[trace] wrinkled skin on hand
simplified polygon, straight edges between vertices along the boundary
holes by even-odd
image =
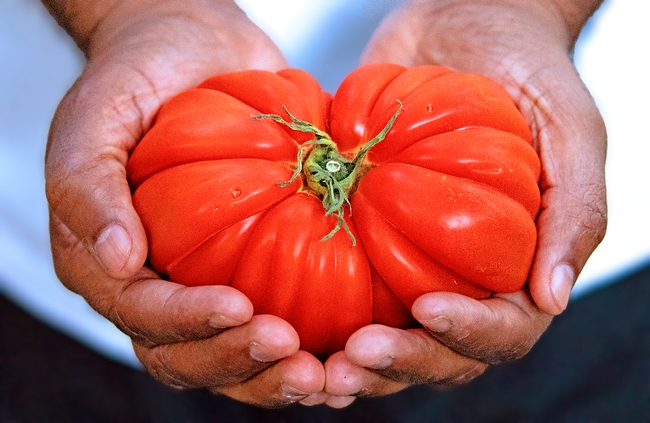
[[[605,172],[606,134],[603,121],[592,99],[571,62],[570,53],[582,25],[598,5],[598,1],[564,2],[557,6],[552,2],[484,1],[449,1],[412,1],[388,17],[377,30],[365,51],[361,62],[392,62],[407,66],[437,63],[455,70],[483,74],[497,81],[507,89],[530,124],[543,167],[541,180],[542,206],[537,221],[538,247],[527,286],[519,292],[495,295],[490,299],[478,301],[450,293],[432,293],[421,296],[412,307],[412,314],[425,328],[405,331],[376,325],[363,328],[351,336],[344,351],[326,361],[326,392],[341,402],[362,395],[374,396],[392,393],[414,384],[425,383],[449,384],[466,382],[480,374],[490,365],[519,358],[527,353],[556,315],[564,310],[577,275],[604,235],[606,224]]]
[[[157,274],[144,265],[147,254],[146,236],[132,204],[124,169],[129,153],[149,126],[159,106],[172,96],[198,84],[213,74],[250,68],[277,70],[287,66],[283,57],[273,43],[230,1],[200,2],[170,0],[152,3],[145,1],[116,2],[96,23],[66,21],[67,3],[51,1],[46,4],[87,55],[88,62],[81,76],[61,102],[52,124],[46,159],[46,181],[51,220],[51,241],[56,272],[66,286],[84,297],[90,304],[132,338],[136,354],[150,373],[163,382],[176,387],[204,387],[242,401],[268,407],[285,406],[324,388],[324,367],[315,357],[299,350],[299,337],[289,324],[274,316],[253,316],[252,304],[243,294],[231,288],[218,286],[189,288],[159,279]]]
[[[287,66],[283,57],[267,37],[231,2],[116,0],[89,4],[70,0],[45,0],[46,5],[86,54],[89,64],[59,106],[52,125],[46,159],[46,189],[50,207],[52,248],[56,271],[63,283],[131,337],[138,357],[153,376],[172,387],[203,387],[241,401],[267,407],[278,407],[297,402],[344,407],[360,395],[385,395],[419,383],[463,383],[482,373],[488,365],[523,357],[566,303],[576,276],[604,234],[606,210],[604,184],[605,132],[602,120],[569,59],[569,52],[589,11],[581,21],[579,10],[559,10],[549,2],[487,1],[412,1],[391,15],[375,33],[361,61],[366,62],[388,61],[408,66],[430,63],[486,75],[505,85],[531,124],[542,163],[542,210],[538,219],[539,247],[526,290],[479,301],[448,293],[426,294],[416,301],[411,311],[425,328],[406,331],[375,325],[362,328],[349,339],[345,350],[335,354],[323,365],[311,355],[299,350],[299,339],[291,326],[274,316],[254,316],[251,302],[238,291],[224,286],[186,287],[162,280],[145,264],[147,249],[145,233],[132,206],[124,169],[129,153],[150,125],[159,106],[172,96],[217,73],[253,68],[275,70]],[[73,13],[77,3],[93,9],[90,13]]]

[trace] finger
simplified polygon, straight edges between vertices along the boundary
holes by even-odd
[[[312,355],[304,351],[299,351],[293,355],[281,360],[243,383],[212,388],[212,392],[224,394],[239,401],[269,408],[280,408],[296,402],[308,400],[311,396],[318,397],[324,388],[325,380],[325,375],[322,364]]]
[[[301,404],[307,406],[312,406],[316,405],[325,404],[332,408],[340,409],[348,406],[352,404],[357,398],[353,396],[342,396],[330,395],[323,391],[309,396],[303,400],[300,401]]]
[[[359,364],[352,363],[348,357],[346,352],[342,351],[331,356],[325,363],[326,381],[325,391],[329,396],[326,401],[344,401],[361,396],[386,395],[397,392],[408,387],[410,384],[406,382],[395,381],[375,371],[371,368],[366,368]]]
[[[347,342],[344,355],[333,356],[326,363],[326,390],[329,394],[339,396],[374,396],[391,394],[412,385],[428,383],[451,384],[466,382],[481,374],[487,366],[485,363],[458,354],[429,335],[424,329],[402,330],[379,325],[372,325],[363,328],[353,334]]]
[[[268,315],[258,315],[243,325],[229,329],[207,339],[148,347],[134,342],[134,351],[145,367],[155,378],[168,385],[181,388],[218,387],[240,383],[249,379],[278,360],[295,354],[299,347],[299,338],[294,329],[282,319]]]
[[[52,214],[60,219],[83,244],[108,274],[116,278],[124,278],[132,275],[142,267],[147,255],[147,245],[145,232],[131,203],[131,193],[126,178],[125,166],[129,152],[141,135],[146,121],[155,111],[151,104],[147,109],[132,99],[112,99],[101,82],[108,86],[114,85],[114,81],[86,76],[81,77],[59,105],[51,126],[46,157],[46,193]]]
[[[143,279],[130,284],[123,290],[107,315],[120,329],[135,341],[143,345],[150,346],[161,344],[180,342],[208,337],[220,332],[224,329],[241,325],[250,320],[253,314],[253,306],[244,294],[228,286],[212,286],[188,287],[157,279]]]
[[[552,316],[538,310],[532,300],[524,290],[515,293],[498,295],[486,300],[478,301],[458,294],[441,292],[426,294],[416,300],[412,308],[413,316],[438,340],[461,355],[492,364],[518,359],[529,351],[551,322]]]
[[[52,216],[50,224],[53,256],[57,275],[64,285],[86,298],[90,305],[139,343],[146,346],[204,338],[216,334],[225,328],[242,324],[251,318],[253,311],[252,304],[242,293],[230,287],[220,286],[186,287],[166,281],[159,280],[154,272],[144,267],[130,279],[112,279],[107,275],[82,244],[56,216]]]
[[[339,409],[349,406],[356,398],[355,396],[347,395],[334,395],[327,391],[326,385],[321,392],[311,395],[299,402],[303,405],[310,406],[322,404],[326,404],[330,407]],[[324,368],[325,374],[338,378],[338,376],[334,374],[332,369],[336,370],[342,366],[340,365],[336,366],[332,364],[335,363],[340,359],[345,360],[344,352],[341,351],[331,356],[325,363]],[[342,378],[344,382],[348,382],[345,379],[345,374]]]
[[[329,406],[333,408],[340,409],[344,408],[352,404],[356,399],[356,397],[350,396],[329,396],[325,403]]]
[[[537,305],[547,313],[558,314],[566,308],[571,290],[586,261],[605,235],[607,216],[605,184],[606,131],[601,117],[593,101],[570,62],[564,57],[550,72],[540,72],[528,82],[526,97],[522,102],[525,110],[529,105],[529,121],[534,122],[533,128],[542,165],[541,187],[542,195],[541,211],[537,219],[538,235],[538,247],[529,279],[530,292]]]
[[[326,402],[329,396],[326,392],[322,391],[315,393],[301,400],[300,401],[301,404],[307,406],[311,406],[323,404]]]

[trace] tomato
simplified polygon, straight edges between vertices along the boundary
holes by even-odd
[[[482,76],[454,72],[434,65],[408,69],[391,63],[362,66],[349,75],[332,98],[309,74],[292,68],[275,73],[255,70],[218,75],[166,102],[126,165],[134,204],[148,235],[150,265],[168,279],[185,285],[228,284],[249,296],[258,314],[267,313],[283,317],[297,329],[302,348],[324,358],[343,348],[350,334],[371,322],[405,328],[417,325],[408,311],[417,297],[430,291],[450,291],[480,299],[521,289],[526,281],[536,245],[535,219],[540,206],[540,166],[528,125],[510,97],[498,84]]]

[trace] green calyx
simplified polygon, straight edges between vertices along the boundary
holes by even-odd
[[[352,240],[352,245],[356,247],[356,240],[344,219],[344,206],[347,204],[351,211],[349,196],[360,178],[365,173],[364,164],[364,158],[369,150],[384,139],[402,110],[402,103],[398,100],[399,108],[391,118],[381,132],[363,146],[351,161],[340,154],[336,145],[327,133],[320,130],[310,123],[296,118],[283,106],[291,122],[286,121],[278,115],[268,114],[253,116],[254,119],[271,119],[294,130],[315,134],[315,139],[302,144],[298,151],[297,161],[298,165],[292,177],[287,181],[279,182],[278,186],[283,187],[292,183],[302,173],[309,188],[322,196],[322,203],[327,216],[334,215],[337,219],[337,223],[331,232],[320,240],[325,241],[333,237],[342,227]],[[303,159],[305,149],[311,147],[307,156]]]

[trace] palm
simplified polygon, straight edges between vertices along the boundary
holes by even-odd
[[[604,182],[605,130],[599,113],[571,63],[568,53],[573,41],[559,16],[533,2],[514,7],[508,2],[470,2],[450,0],[446,2],[411,2],[388,17],[375,33],[362,57],[362,62],[392,62],[407,66],[438,64],[460,71],[483,74],[497,81],[506,88],[530,124],[542,165],[542,209],[537,219],[538,246],[527,287],[519,292],[476,301],[455,294],[435,293],[424,295],[413,306],[412,313],[429,331],[405,331],[373,326],[362,329],[351,337],[344,354],[335,355],[326,365],[328,392],[338,395],[349,395],[360,391],[374,396],[402,389],[412,383],[465,381],[481,373],[488,364],[519,358],[531,348],[555,315],[566,307],[570,290],[579,271],[604,234],[606,208]]]
[[[530,281],[531,294],[540,308],[554,315],[561,311],[547,285],[555,263],[564,262],[577,274],[599,241],[604,231],[605,200],[604,187],[605,130],[597,109],[571,62],[568,53],[572,43],[549,19],[541,19],[536,12],[492,5],[476,7],[461,4],[444,12],[451,16],[430,23],[438,15],[415,14],[415,9],[405,8],[388,19],[373,38],[364,54],[364,61],[391,61],[412,66],[427,63],[435,63],[460,71],[483,74],[497,81],[507,89],[530,124],[535,138],[535,146],[542,161],[542,212],[538,218],[539,246]],[[411,31],[399,32],[407,23]],[[505,25],[493,25],[496,18]],[[435,31],[425,29],[432,26]],[[567,215],[574,215],[570,221]]]
[[[322,366],[313,356],[298,351],[299,339],[290,324],[272,316],[254,316],[250,301],[241,293],[229,287],[217,286],[191,288],[160,280],[155,273],[144,265],[147,254],[146,234],[131,204],[131,193],[126,180],[125,166],[129,153],[149,126],[160,105],[172,96],[217,73],[253,67],[275,69],[285,66],[284,58],[265,35],[236,10],[228,14],[223,5],[215,5],[214,15],[204,9],[192,20],[187,2],[179,2],[181,14],[164,9],[173,2],[161,2],[135,14],[121,15],[99,27],[86,50],[89,61],[83,73],[61,103],[52,124],[46,161],[47,194],[51,210],[51,241],[57,275],[68,288],[80,294],[97,310],[131,337],[137,355],[153,375],[167,384],[178,387],[206,387],[240,400],[267,406],[285,405],[322,390],[324,375]]]

